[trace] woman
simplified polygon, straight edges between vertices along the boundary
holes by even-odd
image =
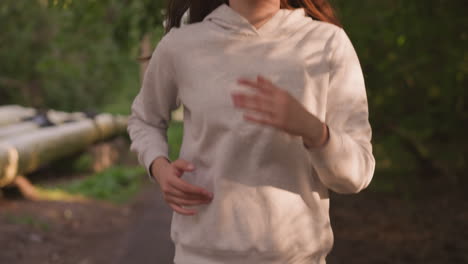
[[[128,129],[132,142],[131,149],[137,152],[151,179],[155,178],[162,190],[164,199],[174,211],[171,228],[171,236],[176,248],[174,260],[176,264],[287,263],[323,263],[333,244],[333,237],[329,216],[329,190],[341,193],[357,193],[369,185],[374,171],[375,162],[372,152],[371,131],[364,80],[357,55],[348,37],[339,24],[328,2],[323,0],[229,0],[193,1],[171,1],[166,33],[155,49],[144,78],[142,87],[133,104]],[[179,159],[169,161],[166,133],[171,114],[182,102],[184,106],[184,134]],[[180,26],[179,22],[186,9],[190,7],[189,24]]]

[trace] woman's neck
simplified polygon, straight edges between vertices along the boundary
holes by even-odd
[[[258,29],[270,19],[280,8],[280,0],[229,0],[229,6],[234,10],[247,19],[254,27]]]

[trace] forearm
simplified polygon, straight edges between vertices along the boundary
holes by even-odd
[[[170,160],[163,156],[158,156],[150,165],[149,170],[151,174],[150,174],[154,179],[159,181],[157,172],[164,166],[170,164]]]
[[[310,113],[308,113],[304,120],[303,130],[301,134],[303,141],[304,145],[307,149],[324,147],[328,141],[329,135],[328,126]]]

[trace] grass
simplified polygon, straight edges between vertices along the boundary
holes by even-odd
[[[143,174],[145,174],[145,170],[141,167],[124,167],[119,166],[115,167],[112,167],[82,180],[68,185],[64,186],[64,190],[72,194],[80,194],[92,198],[106,200],[117,203],[122,203],[126,201],[136,193],[137,193],[142,182],[141,179]]]
[[[5,216],[6,221],[12,224],[18,225],[16,224],[32,227],[32,228],[44,231],[49,231],[51,228],[50,224],[33,216],[27,215],[15,215],[9,214]]]
[[[139,191],[142,183],[143,183],[142,179],[145,172],[144,168],[140,167],[133,167],[115,166],[82,179],[78,179],[70,182],[60,184],[54,187],[41,187],[39,188],[42,195],[52,199],[54,198],[67,200],[67,197],[82,197],[108,201],[119,204],[127,202],[132,197]]]

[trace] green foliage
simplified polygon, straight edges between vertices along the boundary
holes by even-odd
[[[461,0],[447,1],[440,0],[422,1],[362,1],[358,4],[342,0],[335,0],[346,30],[354,44],[361,61],[367,84],[371,122],[374,130],[374,142],[378,169],[403,169],[415,171],[425,177],[440,174],[451,177],[456,183],[456,175],[460,178],[465,174],[467,166],[468,142],[463,124],[468,124],[467,90],[468,84],[468,19],[465,2]]]
[[[28,1],[5,0],[0,2],[0,23],[2,27],[0,38],[0,61],[5,62],[0,64],[0,104],[13,103],[71,111],[76,110],[104,110],[107,104],[115,104],[116,100],[125,103],[126,107],[114,107],[110,110],[128,112],[128,103],[136,94],[139,84],[139,63],[136,59],[139,55],[139,42],[144,34],[160,32],[162,19],[161,14],[161,1],[80,0]]]
[[[89,172],[91,169],[92,171],[93,160],[93,156],[89,153],[85,152],[81,154],[72,162],[72,167],[74,172]]]
[[[401,0],[362,1],[358,3],[342,0],[335,0],[340,16],[360,58],[366,79],[371,123],[373,127],[373,142],[378,174],[387,177],[397,174],[422,175],[422,180],[432,175],[443,175],[452,183],[459,184],[467,170],[468,144],[465,126],[468,122],[467,92],[468,82],[468,19],[464,0],[405,1]],[[130,110],[130,104],[139,89],[139,44],[144,34],[151,33],[153,46],[162,35],[162,1],[147,0],[133,1],[109,0],[33,0],[29,1],[1,0],[0,5],[0,24],[2,28],[0,41],[0,104],[12,103],[69,110],[93,109],[128,114]],[[178,136],[169,139],[176,149],[170,151],[171,159],[177,159],[183,124],[175,124],[170,133]],[[382,188],[388,190],[395,188],[388,185]]]
[[[178,159],[181,145],[183,137],[183,122],[173,121],[171,121],[168,130],[168,142],[170,147],[169,152],[169,157],[172,161]]]

